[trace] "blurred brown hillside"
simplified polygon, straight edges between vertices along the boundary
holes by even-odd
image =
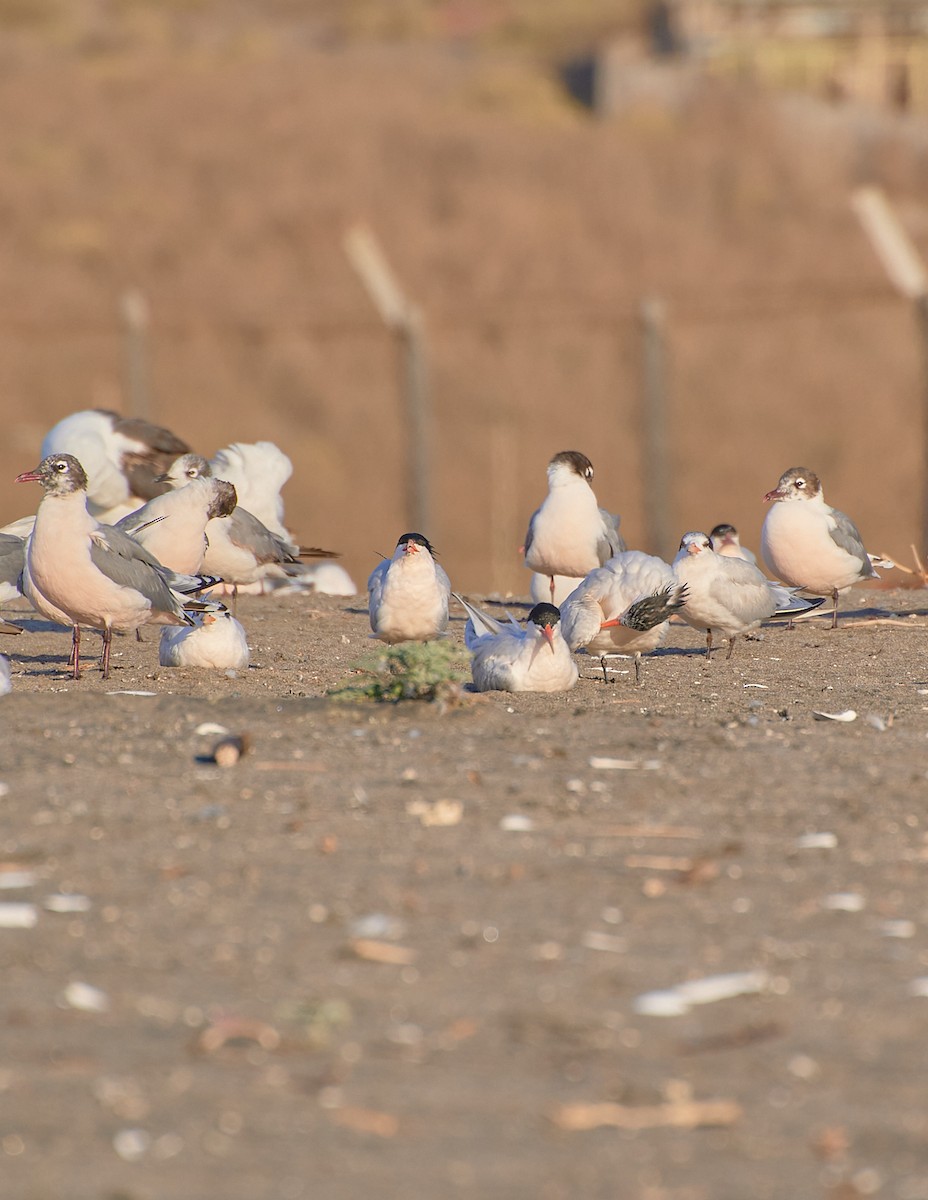
[[[871,549],[904,555],[917,532],[922,367],[910,309],[890,288],[848,205],[851,188],[864,181],[882,182],[916,243],[928,254],[928,135],[913,119],[700,78],[691,67],[662,69],[652,87],[609,120],[596,121],[566,98],[555,81],[556,45],[570,50],[633,26],[636,13],[601,4],[263,4],[45,4],[0,0],[0,263],[0,524],[31,510],[38,495],[9,481],[36,461],[42,434],[65,413],[92,405],[127,409],[119,299],[128,287],[140,287],[151,305],[153,416],[208,453],[232,440],[274,439],[293,457],[296,472],[285,493],[288,521],[305,540],[340,546],[358,583],[408,524],[403,505],[404,433],[395,348],[346,259],[342,236],[359,219],[374,229],[400,281],[425,315],[434,419],[435,517],[429,533],[460,588],[526,590],[517,552],[552,452],[576,447],[594,460],[600,502],[621,512],[630,545],[644,538],[640,434],[642,358],[639,304],[658,295],[668,309],[674,527],[679,533],[730,519],[756,547],[765,493],[785,468],[802,463],[822,475],[829,499],[855,516]]]

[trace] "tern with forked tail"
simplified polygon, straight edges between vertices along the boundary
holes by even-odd
[[[465,630],[465,644],[472,654],[472,676],[475,689],[481,692],[495,690],[511,692],[558,692],[572,689],[579,676],[579,671],[561,631],[559,609],[547,603],[535,604],[523,627],[508,613],[508,623],[502,624],[456,593],[455,598],[466,610],[469,618]]]

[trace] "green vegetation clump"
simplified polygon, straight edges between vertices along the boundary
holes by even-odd
[[[466,651],[452,642],[440,640],[426,643],[410,642],[386,647],[380,652],[369,656],[355,667],[359,677],[329,691],[329,697],[344,702],[361,702],[365,701],[394,702],[405,700],[451,701],[459,696],[462,683],[467,680]]]

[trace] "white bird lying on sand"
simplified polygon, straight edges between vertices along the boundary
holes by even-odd
[[[513,692],[558,692],[572,689],[579,676],[579,671],[560,630],[560,612],[555,606],[545,603],[536,604],[529,614],[524,628],[508,613],[508,624],[504,625],[455,593],[455,597],[470,616],[465,629],[465,644],[472,653],[472,676],[475,689],[480,692],[494,690]]]
[[[448,575],[434,559],[432,546],[424,536],[418,533],[405,533],[399,540],[392,557],[381,562],[372,572],[368,580],[368,607],[372,636],[389,644],[411,641],[428,641],[440,637],[448,625],[448,607],[451,587]]]
[[[759,627],[761,622],[775,616],[795,617],[819,606],[823,600],[808,600],[796,594],[796,590],[768,580],[758,568],[742,559],[723,556],[715,552],[707,535],[700,532],[688,532],[682,539],[673,566],[677,579],[687,587],[686,601],[679,614],[692,627],[706,632],[706,659],[710,657],[714,633],[730,640],[727,658],[731,656],[737,637]]]
[[[659,558],[639,551],[625,551],[614,556],[606,565],[591,572],[561,605],[561,619],[564,638],[573,652],[585,647],[588,654],[600,656],[605,681],[606,677],[605,661],[607,657],[634,655],[636,684],[641,682],[641,654],[651,652],[663,643],[668,629],[668,618],[684,604],[686,588],[680,585],[671,566]]]
[[[198,667],[218,669],[242,669],[248,666],[250,657],[245,630],[227,609],[194,615],[194,627],[164,628],[161,632],[159,651],[159,665],[166,667]]]

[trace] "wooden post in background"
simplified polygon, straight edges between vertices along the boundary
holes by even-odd
[[[511,592],[510,581],[519,562],[517,548],[524,531],[517,531],[518,511],[518,490],[516,472],[519,457],[517,431],[512,419],[506,412],[494,414],[489,423],[490,521],[491,585],[493,592]],[[519,590],[528,590],[526,585]]]
[[[644,382],[643,391],[643,509],[645,516],[646,543],[650,552],[671,561],[675,549],[673,533],[670,524],[670,480],[668,446],[667,360],[665,331],[666,315],[663,301],[651,296],[640,305],[640,317],[642,325]]]
[[[146,420],[152,420],[151,387],[149,361],[149,345],[150,311],[148,302],[141,290],[133,288],[122,294],[119,307],[124,326],[127,403],[129,416]]]
[[[365,225],[355,225],[344,237],[345,252],[381,318],[397,340],[400,358],[400,381],[407,427],[406,505],[409,529],[433,538],[431,500],[430,457],[430,417],[424,323],[421,311],[406,299],[372,231]]]
[[[913,305],[920,342],[922,362],[922,422],[921,481],[922,487],[919,518],[920,551],[924,555],[928,547],[928,273],[918,252],[899,220],[882,190],[876,187],[864,187],[853,192],[851,204],[892,284]]]

